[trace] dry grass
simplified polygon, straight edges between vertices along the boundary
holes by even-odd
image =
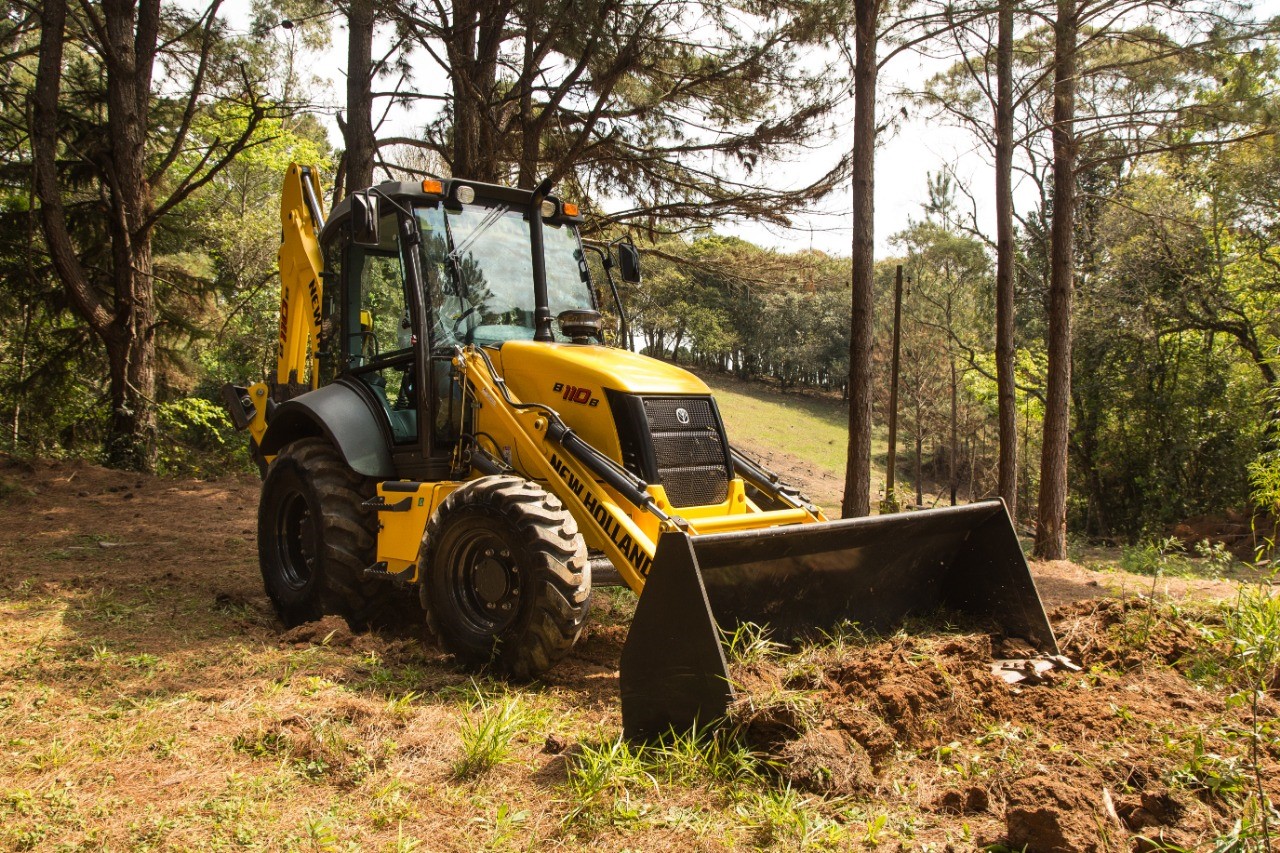
[[[837,849],[963,849],[998,840],[995,816],[980,820],[938,812],[934,803],[941,790],[998,779],[1053,747],[1053,735],[1008,726],[975,732],[942,750],[904,751],[881,771],[874,789],[855,797],[809,794],[781,782],[767,759],[737,741],[713,738],[639,749],[621,743],[616,666],[631,604],[627,593],[601,594],[594,628],[571,660],[536,685],[505,685],[461,671],[415,639],[318,632],[314,642],[287,643],[260,587],[253,534],[258,485],[249,478],[204,483],[135,477],[86,466],[40,464],[29,470],[0,470],[15,487],[0,503],[0,849],[533,850],[697,850],[759,847]],[[832,651],[787,663],[807,713]]]
[[[250,478],[205,483],[143,478],[79,465],[37,466],[33,472],[5,472],[17,483],[0,506],[0,739],[0,849],[540,850],[560,848],[614,850],[629,846],[704,849],[745,844],[756,835],[759,817],[692,773],[659,787],[625,785],[596,805],[573,802],[572,760],[546,750],[547,739],[596,744],[615,741],[621,726],[616,697],[617,656],[631,605],[625,592],[600,595],[597,625],[575,659],[538,685],[505,685],[462,671],[416,639],[321,632],[313,643],[286,643],[262,592],[252,534],[258,485]],[[473,741],[496,706],[505,714],[480,771]]]

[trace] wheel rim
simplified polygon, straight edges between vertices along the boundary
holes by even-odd
[[[496,533],[486,530],[473,530],[462,533],[455,545],[451,574],[453,582],[449,586],[457,611],[473,630],[496,635],[511,626],[518,618],[521,589],[520,571],[510,546]]]
[[[281,580],[292,590],[301,590],[312,580],[314,559],[307,553],[306,538],[310,525],[310,513],[305,497],[297,491],[288,494],[282,501],[276,524],[277,561],[280,571]]]

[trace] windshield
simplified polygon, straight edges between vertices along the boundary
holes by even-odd
[[[515,339],[534,338],[534,295],[529,228],[524,210],[500,204],[477,203],[442,213],[440,208],[419,208],[417,212],[423,235],[424,260],[435,318],[432,345],[490,344]],[[549,309],[553,318],[566,310],[595,308],[586,263],[577,233],[571,225],[543,222],[544,244]],[[567,340],[554,328],[556,340]],[[448,237],[444,234],[446,217]]]

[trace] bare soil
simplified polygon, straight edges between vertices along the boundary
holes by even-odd
[[[215,481],[180,481],[113,472],[87,464],[0,462],[0,744],[0,848],[339,849],[424,849],[723,849],[764,843],[742,803],[706,788],[643,787],[625,795],[643,802],[637,817],[584,826],[565,797],[565,757],[581,743],[605,742],[619,734],[617,667],[629,609],[625,596],[598,596],[594,625],[569,660],[522,694],[542,722],[514,739],[513,756],[480,781],[458,780],[453,771],[476,680],[413,636],[353,635],[338,618],[285,631],[272,614],[258,574],[254,534],[259,483],[246,475]],[[964,850],[995,843],[1032,851],[1144,849],[1142,837],[1198,848],[1231,826],[1238,798],[1214,790],[1223,774],[1238,773],[1247,723],[1243,712],[1187,676],[1216,653],[1192,627],[1150,604],[1151,580],[1061,562],[1032,567],[1064,652],[1085,667],[1082,673],[1055,673],[1038,685],[1011,685],[990,673],[991,656],[1019,656],[1018,644],[983,634],[907,634],[755,664],[737,673],[746,690],[737,719],[750,743],[776,760],[780,782],[816,798],[814,808],[847,829],[831,846]],[[1162,578],[1153,592],[1187,603],[1236,594],[1232,583]],[[1264,784],[1279,797],[1277,754],[1262,754]],[[1269,698],[1262,709],[1269,722],[1277,709]]]
[[[979,840],[1032,851],[1089,851],[1138,849],[1141,837],[1196,850],[1236,818],[1236,804],[1211,790],[1229,755],[1238,755],[1240,736],[1251,727],[1247,714],[1186,678],[1187,672],[1226,653],[1207,644],[1192,626],[1154,613],[1142,598],[1083,598],[1054,607],[1049,614],[1065,656],[1087,664],[1086,672],[1054,671],[1037,683],[1010,684],[990,671],[992,658],[1021,657],[1028,652],[1018,641],[980,634],[903,635],[871,642],[852,654],[846,646],[834,657],[820,653],[800,667],[789,661],[743,668],[736,675],[750,690],[735,710],[746,737],[778,757],[786,781],[819,792],[893,798],[905,789],[922,810],[962,818]],[[781,703],[760,706],[754,696],[776,696],[789,687],[809,690],[816,713],[807,718]],[[1261,757],[1261,774],[1270,797],[1280,796],[1280,756],[1272,746]],[[1269,696],[1261,710],[1265,720],[1274,719],[1278,706]]]

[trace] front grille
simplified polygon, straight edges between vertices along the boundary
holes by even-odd
[[[643,398],[643,405],[652,444],[657,480],[665,489],[672,506],[682,507],[719,503],[727,498],[729,474],[727,456],[719,421],[710,398]]]

